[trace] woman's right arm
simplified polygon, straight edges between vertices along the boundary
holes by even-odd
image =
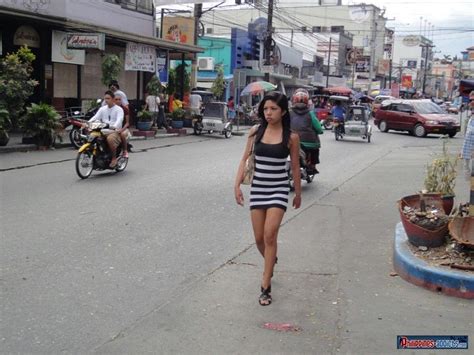
[[[244,172],[246,162],[251,153],[252,148],[255,137],[253,134],[257,131],[257,127],[255,126],[251,128],[248,136],[246,146],[242,157],[239,163],[234,186],[234,191],[235,197],[237,204],[243,206],[244,200],[242,192],[240,186],[243,181],[244,177]]]

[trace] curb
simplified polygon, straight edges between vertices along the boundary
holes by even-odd
[[[396,226],[393,255],[393,262],[395,271],[406,281],[435,292],[440,292],[446,295],[451,296],[469,299],[474,299],[474,276],[467,273],[454,270],[448,270],[433,266],[414,256],[408,246],[408,239],[401,221]]]

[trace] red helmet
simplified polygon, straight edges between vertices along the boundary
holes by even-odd
[[[293,105],[301,103],[307,105],[308,105],[309,101],[309,92],[304,89],[300,89],[296,90],[292,97],[292,101],[291,99]]]

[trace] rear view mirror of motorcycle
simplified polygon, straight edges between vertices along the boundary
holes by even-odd
[[[96,103],[98,103],[98,104],[102,102],[102,99],[98,98],[100,99],[97,99]]]

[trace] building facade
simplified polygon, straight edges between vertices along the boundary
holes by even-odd
[[[102,72],[101,67],[104,56],[108,54],[116,54],[124,64],[119,75],[119,83],[130,99],[137,102],[143,99],[146,82],[157,72],[159,52],[165,53],[165,62],[170,55],[192,56],[201,50],[196,46],[184,45],[156,38],[155,11],[152,0],[136,1],[106,0],[58,1],[3,1],[0,6],[0,22],[1,44],[0,55],[15,51],[22,45],[28,45],[36,56],[33,77],[40,83],[31,100],[50,103],[61,111],[66,107],[82,105],[83,101],[102,97],[106,87],[101,81]]]

